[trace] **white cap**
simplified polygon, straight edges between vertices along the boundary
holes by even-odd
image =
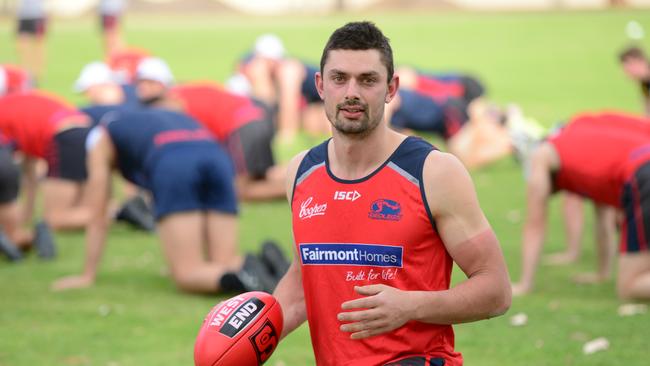
[[[6,93],[7,87],[7,79],[5,70],[1,65],[0,67],[0,96],[4,95]]]
[[[86,91],[89,88],[96,85],[115,83],[116,81],[112,71],[105,63],[97,61],[88,64],[84,67],[74,85],[74,90],[79,93]]]
[[[148,80],[157,81],[169,87],[174,81],[173,75],[167,63],[163,59],[152,57],[147,57],[141,61],[138,65],[136,73],[136,80]]]
[[[239,95],[246,96],[250,95],[252,92],[252,87],[250,83],[246,77],[242,73],[237,73],[228,79],[225,85],[226,89],[232,93]]]
[[[254,53],[259,56],[268,58],[276,60],[283,58],[285,53],[285,49],[281,40],[278,36],[271,34],[265,34],[258,37],[255,43],[254,49]]]

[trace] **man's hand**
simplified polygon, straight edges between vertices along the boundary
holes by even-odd
[[[83,275],[74,275],[61,278],[52,283],[51,290],[56,291],[61,291],[65,290],[86,288],[92,286],[94,283],[94,279],[89,276]]]
[[[386,285],[378,284],[377,285],[359,286],[355,286],[355,291],[361,295],[365,295],[366,297],[345,302],[341,306],[342,310],[362,309],[362,310],[342,312],[338,314],[337,319],[342,322],[348,322],[340,327],[341,331],[352,333],[350,339],[361,339],[370,337],[391,331],[400,327],[412,319],[412,304],[409,300],[409,293]]]

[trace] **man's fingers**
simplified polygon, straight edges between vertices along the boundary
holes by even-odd
[[[341,305],[341,309],[345,310],[358,309],[362,308],[363,309],[367,309],[374,308],[377,304],[376,300],[372,297],[365,297],[345,302]]]
[[[338,320],[343,322],[347,322],[366,321],[373,320],[379,318],[379,314],[373,308],[368,310],[357,311],[347,312],[342,312],[337,315]]]
[[[362,295],[369,296],[378,294],[386,288],[386,286],[382,284],[373,284],[375,285],[359,286],[355,286],[354,288],[356,292]]]

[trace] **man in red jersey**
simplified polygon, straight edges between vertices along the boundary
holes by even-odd
[[[137,77],[137,93],[143,104],[183,111],[204,125],[227,150],[236,168],[236,185],[238,197],[245,200],[261,200],[279,198],[284,195],[285,166],[275,165],[271,146],[274,133],[271,111],[263,104],[251,98],[234,94],[213,83],[200,82],[172,85],[174,78],[168,66],[163,60],[156,58],[149,58],[142,61],[138,68]]]
[[[84,227],[90,213],[85,204],[85,195],[84,186],[86,178],[85,159],[85,138],[88,131],[89,119],[66,102],[53,95],[35,91],[8,95],[0,98],[0,133],[14,145],[24,155],[23,164],[25,173],[22,178],[22,184],[26,197],[25,223],[30,220],[32,214],[37,180],[35,166],[37,159],[46,160],[48,169],[47,176],[43,184],[44,204],[44,216],[47,223],[54,229],[68,229]]]
[[[282,305],[285,323],[283,337],[308,319],[317,365],[462,365],[462,356],[454,350],[454,335],[451,324],[480,320],[503,314],[510,304],[509,278],[497,238],[480,208],[469,174],[455,157],[437,150],[421,139],[400,134],[390,129],[384,118],[384,107],[396,94],[400,80],[393,73],[392,51],[388,40],[374,24],[368,22],[348,23],[333,33],[324,49],[316,82],[332,127],[333,138],[293,159],[289,167],[287,193],[292,209],[296,257],[274,294]],[[455,261],[469,278],[450,289],[451,268]]]
[[[615,228],[608,206],[623,209],[624,217],[620,246],[617,287],[619,297],[624,298],[650,299],[650,254],[648,250],[650,237],[650,158],[650,120],[617,113],[576,115],[569,124],[538,147],[532,156],[530,176],[527,185],[527,216],[523,233],[522,271],[520,282],[513,284],[513,293],[518,294],[528,293],[533,289],[534,275],[543,243],[547,219],[547,204],[553,191],[563,190],[578,194],[594,201],[596,210],[596,237],[599,254],[599,275],[606,278],[610,270],[609,261],[614,251],[609,243],[615,239]]]

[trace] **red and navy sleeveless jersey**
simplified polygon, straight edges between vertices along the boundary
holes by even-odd
[[[559,132],[549,138],[549,142],[555,146],[561,165],[554,178],[554,188],[567,190],[587,197],[599,203],[621,207],[621,197],[624,185],[640,164],[648,160],[650,149],[650,120],[616,112],[607,112],[599,114],[582,114],[575,117]]]
[[[266,117],[265,110],[255,103],[250,98],[234,94],[214,84],[208,83],[193,83],[174,87],[170,92],[172,98],[178,99],[182,102],[185,113],[194,118],[212,132],[219,141],[225,141],[231,133],[246,124],[255,121],[261,121]]]
[[[53,140],[55,134],[63,128],[77,126],[82,127],[90,125],[88,117],[76,110],[76,108],[57,96],[43,92],[31,91],[31,92],[11,94],[0,98],[0,133],[16,144],[16,148],[28,155],[36,157],[45,158]]]
[[[301,162],[297,173],[291,202],[294,239],[301,266],[307,313],[317,365],[380,365],[408,356],[443,357],[448,365],[461,365],[461,354],[454,352],[454,334],[451,325],[436,325],[413,321],[389,333],[362,340],[350,340],[350,334],[338,330],[341,324],[337,319],[342,303],[360,297],[354,290],[354,286],[383,284],[404,290],[433,291],[449,289],[452,260],[437,232],[423,192],[422,172],[425,159],[435,148],[420,138],[407,137],[382,166],[366,177],[358,180],[342,180],[332,174],[329,167],[326,142],[310,150]]]
[[[118,168],[126,179],[139,186],[148,189],[152,187],[147,174],[155,165],[161,154],[179,148],[204,148],[215,149],[209,154],[224,154],[210,133],[189,116],[168,110],[152,108],[153,109],[122,110],[109,113],[102,119],[101,124],[107,131],[115,148]]]

